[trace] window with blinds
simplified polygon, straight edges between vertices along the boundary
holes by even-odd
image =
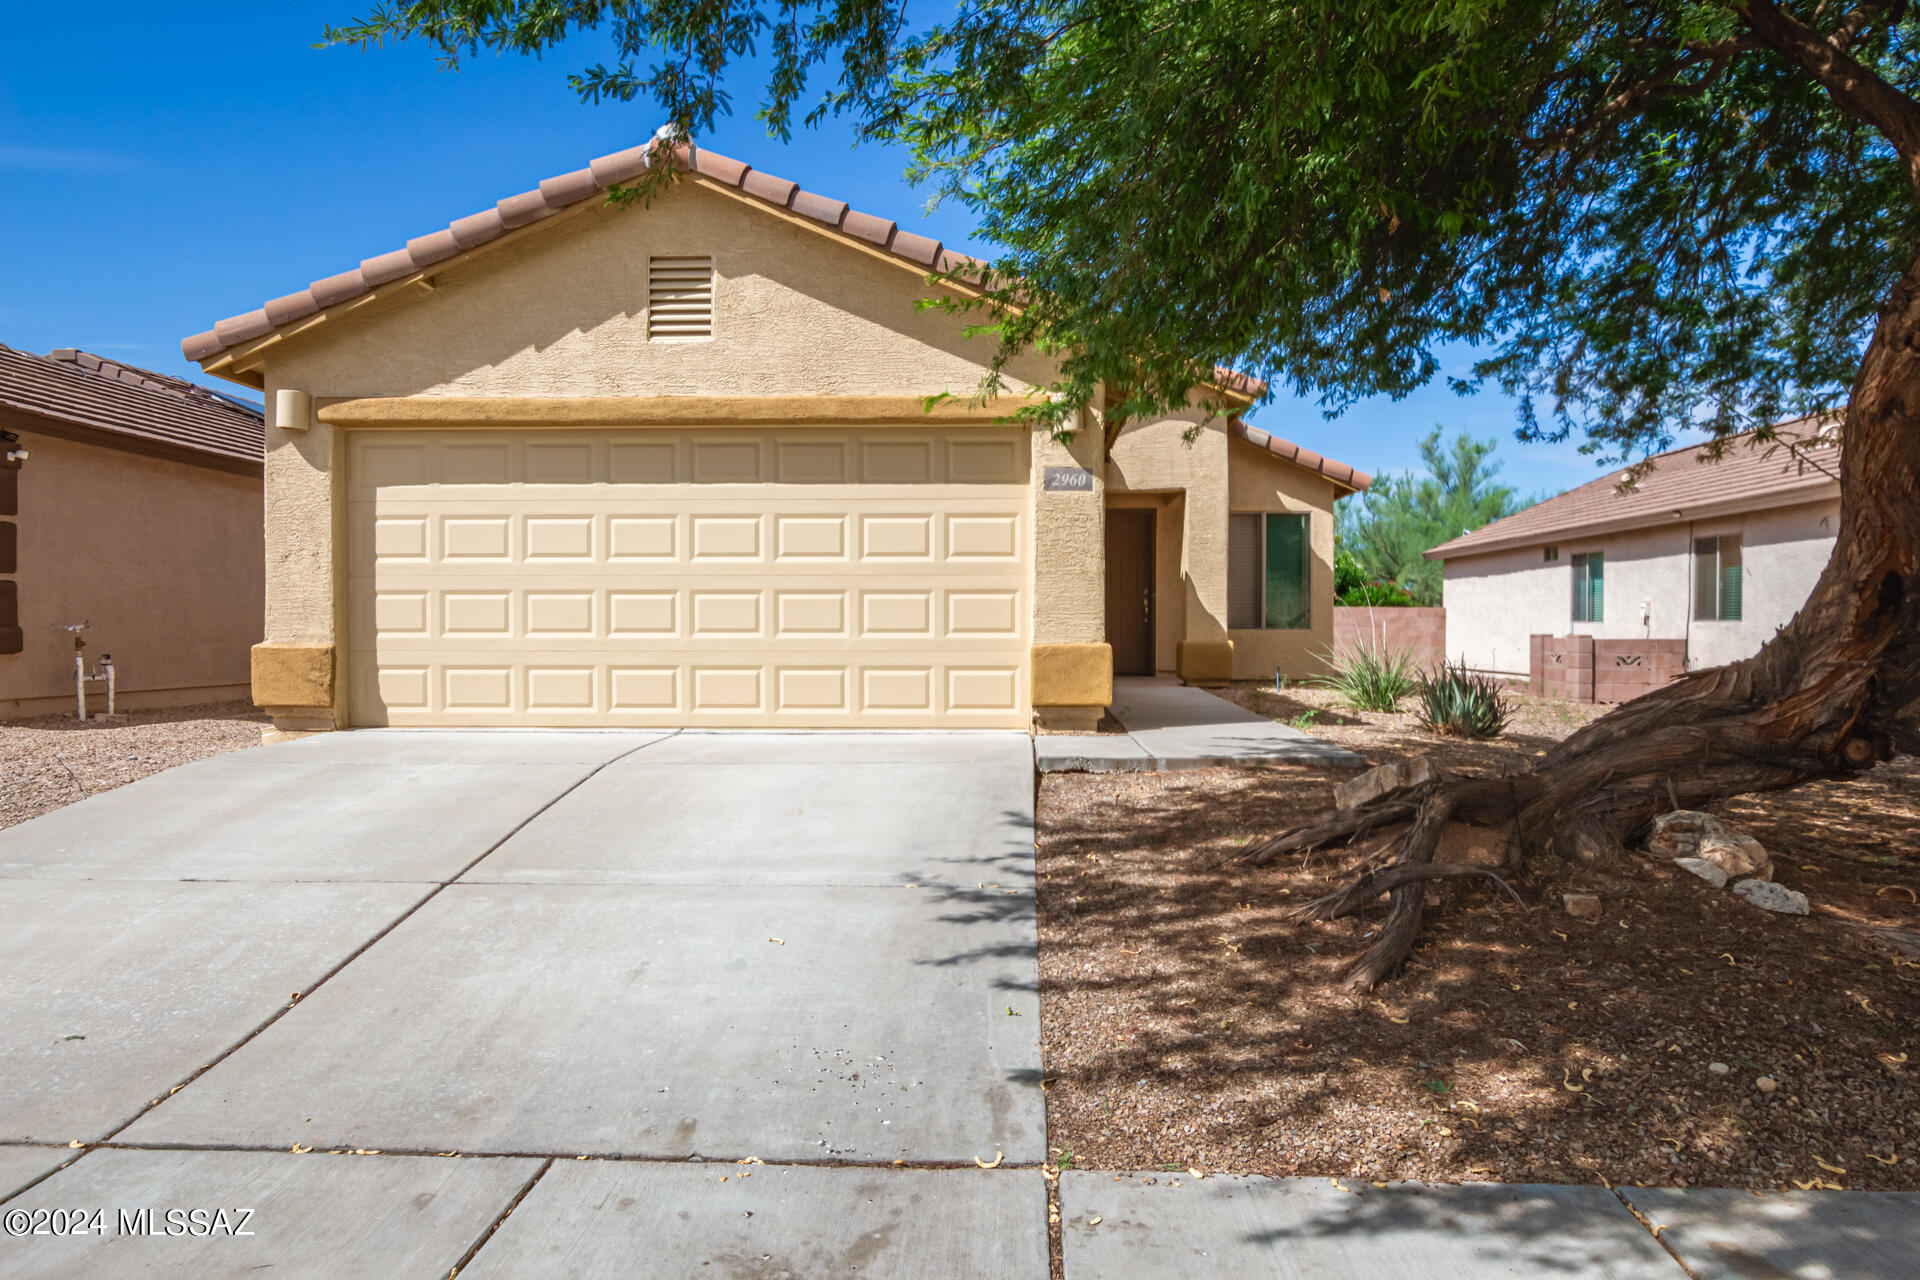
[[[713,317],[713,261],[711,256],[662,256],[649,258],[648,279],[647,335],[649,340],[670,341],[710,339],[712,335]]]
[[[1310,557],[1311,553],[1309,517],[1304,514],[1278,513],[1246,513],[1229,515],[1228,544],[1228,625],[1230,629],[1307,629],[1311,627]]]
[[[1740,620],[1742,616],[1742,540],[1738,534],[1696,539],[1694,543],[1695,563],[1695,590],[1694,617],[1698,620]]]
[[[1604,622],[1604,552],[1579,553],[1572,557],[1573,579],[1573,620],[1577,622]]]

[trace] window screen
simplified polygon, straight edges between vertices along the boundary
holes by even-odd
[[[1742,616],[1742,548],[1739,534],[1695,539],[1695,594],[1694,617],[1700,620],[1740,620]]]
[[[1572,557],[1573,579],[1573,604],[1572,615],[1574,621],[1599,622],[1604,620],[1604,552],[1579,553]]]
[[[1269,514],[1265,518],[1265,600],[1264,625],[1271,629],[1308,629],[1311,624],[1311,599],[1309,589],[1308,532],[1307,515]]]
[[[1229,516],[1228,562],[1228,626],[1232,629],[1254,629],[1260,627],[1262,614],[1262,578],[1263,574],[1261,517],[1257,514],[1234,514]]]

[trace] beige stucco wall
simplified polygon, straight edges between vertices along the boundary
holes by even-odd
[[[1318,657],[1333,648],[1333,605],[1334,503],[1339,490],[1325,477],[1284,461],[1268,451],[1247,442],[1230,441],[1230,512],[1303,512],[1309,515],[1311,627],[1303,630],[1233,630],[1235,678],[1270,679],[1277,673],[1295,679],[1320,673],[1325,667]]]
[[[261,484],[257,479],[22,431],[29,458],[19,474],[18,589],[24,652],[0,657],[0,718],[68,710],[74,705],[72,638],[55,626],[85,621],[89,669],[104,652],[114,655],[121,706],[131,709],[245,697],[249,651],[262,632]],[[104,686],[91,687],[89,707],[104,708]]]
[[[1531,634],[1588,634],[1605,638],[1658,638],[1687,640],[1689,670],[1750,657],[1801,607],[1830,556],[1838,520],[1838,501],[1821,501],[1760,512],[1558,541],[1559,560],[1546,562],[1543,544],[1450,559],[1444,564],[1448,655],[1482,669],[1523,675],[1528,669],[1528,639]],[[1738,621],[1694,620],[1692,543],[1694,538],[1739,533],[1743,544],[1743,618]],[[1597,550],[1605,553],[1605,618],[1597,623],[1572,621],[1572,556]]]
[[[1160,531],[1161,589],[1158,595],[1158,619],[1164,623],[1177,617],[1179,630],[1163,626],[1178,641],[1216,642],[1226,640],[1226,505],[1228,490],[1228,437],[1223,420],[1208,421],[1205,412],[1196,408],[1180,414],[1125,424],[1110,449],[1106,470],[1108,493],[1184,494],[1179,507],[1177,554],[1168,556],[1171,519],[1162,521]],[[1165,593],[1166,574],[1177,574],[1177,592],[1171,597]]]

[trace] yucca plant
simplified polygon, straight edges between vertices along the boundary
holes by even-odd
[[[1500,737],[1512,715],[1512,707],[1506,698],[1500,681],[1491,676],[1469,670],[1464,664],[1444,663],[1437,672],[1426,674],[1418,681],[1419,721],[1428,731],[1447,736],[1478,738]]]
[[[1379,641],[1368,641],[1343,650],[1330,650],[1317,656],[1328,669],[1327,673],[1310,679],[1313,685],[1335,691],[1350,706],[1366,711],[1389,712],[1395,711],[1400,700],[1415,691],[1419,683],[1419,677],[1411,657],[1403,652],[1388,649]]]

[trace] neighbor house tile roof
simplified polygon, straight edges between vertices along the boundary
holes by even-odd
[[[0,421],[31,429],[36,421],[53,430],[63,423],[102,437],[122,437],[127,443],[202,454],[230,463],[249,464],[256,472],[262,463],[264,439],[262,410],[194,383],[71,349],[58,349],[42,356],[0,345]]]
[[[1424,552],[1428,559],[1444,559],[1557,541],[1578,534],[1608,532],[1779,506],[1838,494],[1839,436],[1804,420],[1776,428],[1781,440],[1761,443],[1749,434],[1731,439],[1718,461],[1708,458],[1709,445],[1690,446],[1653,456],[1651,468],[1629,483],[1630,470],[1624,468]],[[1798,456],[1781,441],[1792,441],[1806,454]]]
[[[587,167],[542,180],[534,189],[498,201],[493,207],[454,221],[444,229],[409,240],[404,247],[364,260],[356,267],[310,284],[307,288],[267,301],[262,307],[218,322],[212,329],[182,340],[185,358],[203,362],[232,347],[266,335],[285,325],[442,262],[641,176],[649,169],[657,143],[650,142],[589,161]],[[877,248],[929,272],[985,272],[989,264],[968,255],[947,250],[942,242],[901,228],[892,220],[851,209],[845,201],[806,190],[796,182],[756,170],[749,164],[689,143],[671,148],[674,166],[721,186],[739,190],[765,204],[800,215],[861,244]],[[1234,370],[1216,366],[1214,380],[1224,389],[1256,400],[1265,393],[1266,383]]]

